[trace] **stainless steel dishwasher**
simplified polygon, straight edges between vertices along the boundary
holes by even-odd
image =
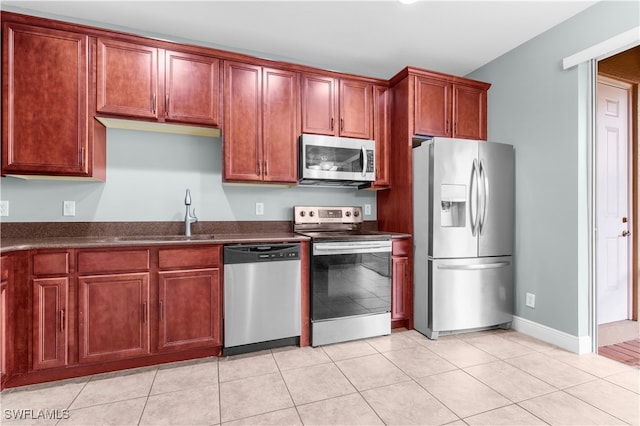
[[[299,344],[299,337],[301,333],[301,280],[300,243],[285,243],[283,244],[228,245],[224,246],[224,340],[223,355],[230,355],[275,347]]]

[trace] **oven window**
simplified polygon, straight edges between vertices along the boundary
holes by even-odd
[[[355,315],[389,312],[391,304],[391,257],[389,252],[375,253],[341,254],[333,255],[316,255],[312,257],[311,276],[311,316],[313,320],[322,320]]]

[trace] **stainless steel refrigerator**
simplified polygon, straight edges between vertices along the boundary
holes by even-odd
[[[475,330],[498,326],[510,328],[513,311],[513,248],[515,181],[514,148],[510,145],[490,142],[444,138],[433,138],[413,148],[413,207],[415,251],[414,256],[414,328],[433,340],[441,334]]]

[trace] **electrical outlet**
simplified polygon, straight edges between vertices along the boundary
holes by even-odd
[[[1,217],[5,217],[9,216],[9,201],[7,200],[1,200],[0,203],[0,215]]]
[[[63,201],[63,216],[75,216],[75,201]]]
[[[364,207],[364,214],[367,215],[371,215],[371,204],[365,204]]]
[[[264,215],[264,203],[260,202],[256,202],[255,205],[255,214],[258,215]]]
[[[530,307],[531,308],[535,308],[535,294],[529,293],[527,291],[526,296],[526,306]]]

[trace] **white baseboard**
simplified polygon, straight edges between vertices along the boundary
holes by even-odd
[[[591,338],[588,336],[575,336],[529,320],[514,315],[512,325],[512,329],[557,346],[569,351],[580,354],[588,353],[592,352],[591,345]]]

